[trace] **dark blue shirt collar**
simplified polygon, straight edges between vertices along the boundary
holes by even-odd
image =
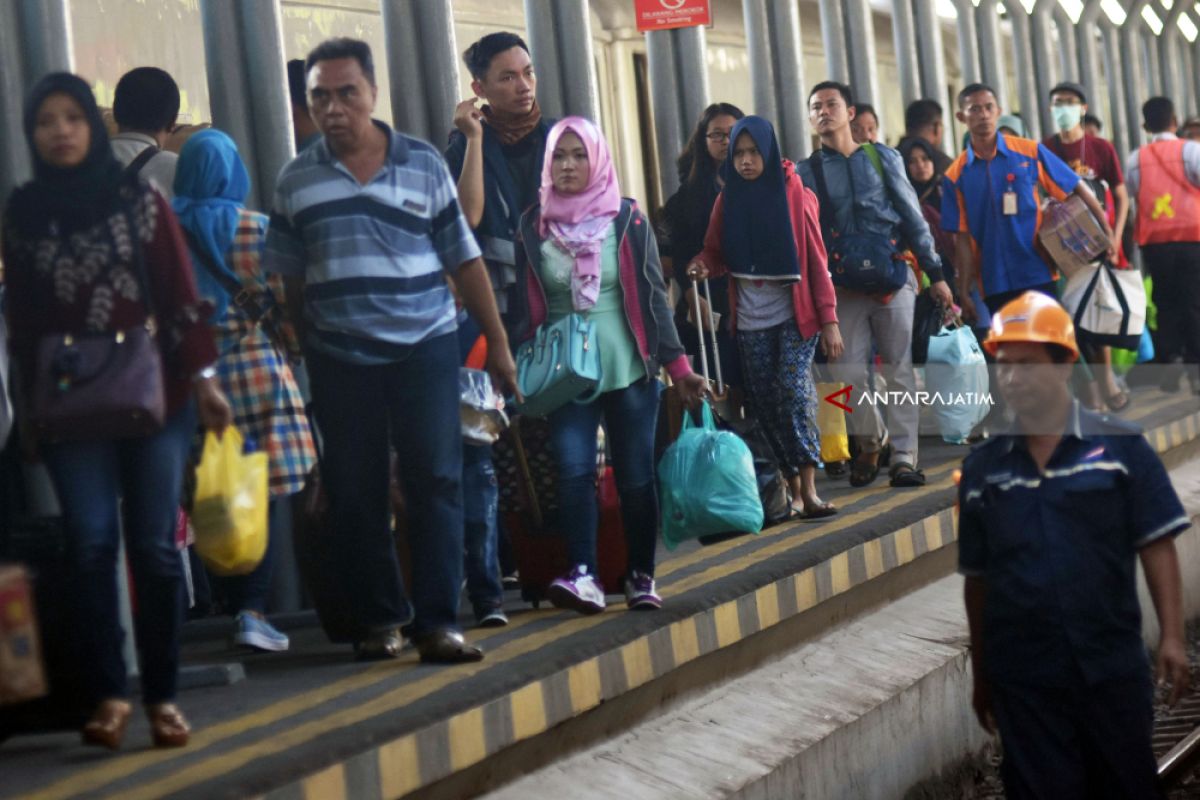
[[[1002,154],[1007,158],[1010,152],[1006,142],[1006,135],[1001,133],[997,133],[997,156]],[[968,166],[974,163],[976,156],[972,145],[968,139],[968,145],[966,149],[966,157]]]

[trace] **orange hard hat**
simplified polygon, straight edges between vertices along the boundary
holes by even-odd
[[[1072,319],[1066,310],[1054,299],[1040,292],[1028,291],[1005,305],[993,316],[990,334],[982,346],[989,354],[994,356],[999,345],[1006,342],[1018,342],[1041,343],[1060,346],[1072,353],[1072,361],[1079,357]]]

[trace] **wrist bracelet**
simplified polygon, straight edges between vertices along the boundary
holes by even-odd
[[[193,382],[199,382],[215,378],[217,375],[217,370],[215,365],[209,365],[202,369],[193,376]]]

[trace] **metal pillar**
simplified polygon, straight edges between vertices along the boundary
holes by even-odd
[[[1058,34],[1056,39],[1059,57],[1058,72],[1060,80],[1079,81],[1080,72],[1078,52],[1076,42],[1076,25],[1062,7],[1056,2],[1053,8],[1053,22]]]
[[[394,125],[397,129],[435,144],[440,149],[453,125],[454,112],[459,99],[457,55],[451,0],[383,0],[381,5]]]
[[[1196,92],[1197,80],[1195,72],[1196,64],[1193,50],[1189,42],[1185,39],[1180,43],[1181,65],[1183,71],[1185,96],[1182,100],[1181,108],[1186,108],[1187,117],[1195,117],[1200,110],[1197,104]]]
[[[828,79],[844,83],[851,83],[851,76],[847,54],[847,43],[846,30],[843,20],[843,10],[839,0],[819,0],[819,5],[823,46],[828,75]]]
[[[1122,58],[1120,29],[1105,16],[1101,26],[1105,46],[1103,50],[1106,81],[1109,93],[1109,114],[1107,122],[1111,132],[1109,136],[1117,150],[1123,166],[1133,147],[1126,109],[1126,75]]]
[[[996,91],[999,103],[1005,108],[1014,108],[1013,99],[1009,95],[1009,91],[1002,36],[1000,30],[1000,21],[998,7],[998,0],[982,0],[975,10],[979,44],[980,72],[982,81],[991,86]]]
[[[1196,41],[1191,43],[1189,47],[1191,58],[1190,70],[1200,69],[1200,36]],[[1192,82],[1193,95],[1192,99],[1197,113],[1200,113],[1200,79],[1194,73],[1190,71]]]
[[[796,3],[781,3],[770,0],[746,0],[743,4],[745,29],[750,50],[751,74],[755,112],[772,120],[775,125],[783,156],[795,159],[806,157],[810,153],[809,136],[806,121],[806,88],[803,73],[799,9]]]
[[[663,196],[671,196],[679,186],[679,177],[672,167],[675,156],[685,144],[692,128],[708,103],[709,91],[705,58],[705,30],[701,26],[672,30],[648,32],[646,39],[655,129]]]
[[[892,0],[892,17],[893,43],[898,65],[898,81],[903,102],[906,107],[914,101],[921,98],[920,79],[917,54],[915,25],[911,0]]]
[[[1077,56],[1076,67],[1079,80],[1086,92],[1092,113],[1099,115],[1102,111],[1101,100],[1101,71],[1100,52],[1098,39],[1099,31],[1098,21],[1102,11],[1098,0],[1088,0],[1079,20],[1073,28]],[[1060,36],[1072,38],[1072,29],[1059,28]]]
[[[1030,41],[1034,71],[1036,99],[1035,103],[1036,114],[1032,108],[1025,118],[1029,120],[1035,116],[1040,120],[1040,136],[1047,136],[1055,131],[1054,123],[1049,101],[1050,90],[1059,80],[1059,61],[1055,52],[1054,34],[1055,25],[1052,13],[1056,0],[1039,0],[1030,16]]]
[[[576,115],[600,122],[599,96],[596,81],[589,9],[586,0],[556,0],[552,4],[540,0],[525,0],[524,5],[532,58],[539,75],[538,100],[543,112],[550,117]]]
[[[956,23],[960,69],[964,85],[980,81],[982,77],[979,37],[976,22],[975,8],[971,0],[953,0],[958,14]]]
[[[869,0],[843,0],[846,25],[846,45],[850,77],[849,83],[853,87],[856,100],[874,104],[880,100],[879,87],[875,61],[875,40],[871,5]]]
[[[914,0],[914,16],[917,35],[917,47],[920,70],[922,95],[944,104],[947,92],[947,83],[942,33],[940,19],[937,13],[936,0]],[[947,132],[952,126],[946,126]]]
[[[213,125],[228,133],[236,142],[252,180],[247,206],[262,210],[269,209],[278,173],[294,155],[291,110],[283,52],[282,23],[278,0],[261,0],[251,3],[234,0],[201,0],[200,6]]]
[[[1144,73],[1150,93],[1154,95],[1162,95],[1164,91],[1164,85],[1159,54],[1158,38],[1146,24],[1140,32],[1140,52]]]
[[[1037,91],[1033,75],[1034,68],[1030,36],[1030,19],[1019,2],[1011,2],[1006,6],[1009,10],[1012,27],[1014,59],[1014,71],[1017,77],[1018,109],[1025,123],[1031,138],[1040,139],[1041,130],[1040,117],[1038,112]]]
[[[1126,9],[1127,16],[1120,28],[1120,55],[1125,98],[1125,106],[1124,110],[1129,138],[1128,145],[1131,151],[1141,146],[1145,140],[1144,132],[1142,128],[1141,103],[1150,96],[1149,86],[1144,69],[1141,43],[1143,24],[1141,10],[1149,0],[1132,0]]]
[[[0,205],[5,200],[11,190],[31,177],[28,147],[24,134],[23,123],[25,93],[45,74],[56,71],[71,71],[73,67],[69,13],[66,0],[8,0],[0,5]]]

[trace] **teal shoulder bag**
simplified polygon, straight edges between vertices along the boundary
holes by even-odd
[[[516,359],[518,387],[524,399],[518,408],[521,413],[536,417],[546,416],[570,402],[590,403],[599,395],[602,372],[595,323],[582,314],[572,313],[557,321],[540,325],[532,339],[518,347]]]

